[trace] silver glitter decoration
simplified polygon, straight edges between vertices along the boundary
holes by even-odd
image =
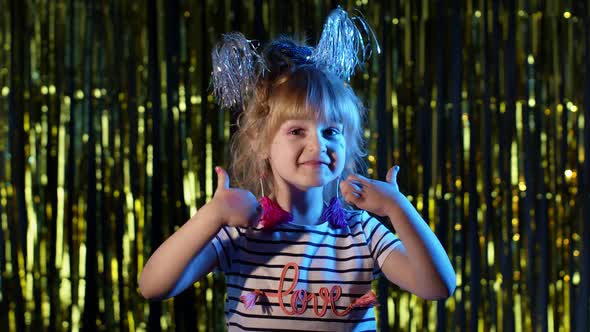
[[[285,41],[285,50],[281,52],[291,58],[286,60],[297,60],[303,63],[314,63],[318,67],[333,73],[348,82],[353,74],[357,65],[362,65],[370,57],[373,41],[378,54],[380,50],[377,40],[373,31],[362,16],[349,17],[346,11],[339,7],[330,13],[324,26],[320,40],[316,48],[308,56],[306,48],[295,45],[291,46]],[[230,108],[237,105],[243,107],[252,93],[258,79],[276,63],[265,64],[263,57],[256,50],[251,41],[247,39],[239,32],[224,34],[221,42],[217,44],[212,53],[212,81],[214,93],[221,108]]]
[[[312,59],[318,67],[324,68],[348,82],[354,72],[356,65],[362,65],[371,54],[371,41],[375,42],[377,52],[380,53],[380,49],[377,40],[373,31],[363,17],[349,17],[346,11],[339,7],[332,11],[328,17],[324,26],[320,40],[312,55]],[[355,22],[361,26],[360,30]],[[364,35],[368,36],[366,41]]]
[[[223,108],[229,108],[236,105],[243,106],[245,101],[251,93],[255,84],[262,65],[262,61],[251,41],[247,40],[242,33],[234,32],[223,35],[223,41],[216,46],[212,52],[212,82],[215,96],[219,104]]]

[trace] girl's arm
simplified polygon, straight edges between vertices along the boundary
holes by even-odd
[[[405,196],[397,192],[395,199],[396,203],[387,211],[387,215],[391,221],[403,245],[398,247],[389,254],[381,268],[385,275],[390,281],[407,290],[425,299],[436,300],[448,298],[454,292],[456,284],[456,278],[454,270],[444,249],[436,236]]]
[[[223,169],[217,166],[218,185],[213,199],[202,207],[194,216],[157,248],[145,265],[140,277],[139,284],[141,294],[148,299],[164,299],[176,295],[212,270],[217,264],[217,255],[210,241],[220,230],[224,225],[246,227],[257,222],[261,208],[254,195],[248,191],[229,187],[229,177]]]
[[[218,233],[222,226],[218,211],[220,211],[216,206],[216,202],[212,200],[201,208],[198,212],[173,234],[154,252],[145,265],[139,281],[139,287],[142,295],[147,299],[151,300],[168,298],[176,295],[212,270],[217,264],[217,259],[215,251],[210,241]]]
[[[425,299],[441,299],[449,297],[455,291],[456,279],[454,270],[439,240],[406,197],[399,190],[396,179],[399,167],[390,168],[385,182],[369,179],[359,175],[350,175],[347,180],[341,182],[341,189],[344,199],[360,208],[378,215],[389,217],[403,245],[396,247],[388,256],[380,268],[390,281],[407,290]]]

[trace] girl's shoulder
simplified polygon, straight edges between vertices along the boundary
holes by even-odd
[[[375,217],[365,210],[361,209],[347,208],[343,210],[345,211],[345,213],[354,218],[358,218],[365,219],[373,218],[374,219]]]
[[[385,232],[385,233],[393,231],[390,226],[387,226],[387,222],[384,223],[376,217],[368,212],[364,210],[351,210],[347,212],[347,223],[351,233],[357,233],[362,232],[366,234],[374,235],[376,232],[381,233]]]
[[[350,228],[361,227],[363,228],[367,226],[367,224],[377,220],[366,211],[359,209],[345,209],[345,212],[347,223]]]

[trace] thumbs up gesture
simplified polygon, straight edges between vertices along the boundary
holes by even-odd
[[[350,204],[352,204],[359,208],[380,216],[386,216],[391,209],[396,206],[398,201],[401,197],[405,197],[399,190],[397,182],[397,175],[399,171],[399,166],[394,166],[387,171],[386,182],[367,178],[361,175],[355,174],[349,175],[345,180],[340,182],[340,188],[343,198]]]
[[[219,214],[222,224],[230,226],[245,227],[257,225],[262,209],[255,196],[249,191],[237,188],[230,188],[230,180],[226,171],[220,167],[215,168],[217,174],[218,182],[214,196],[210,203],[216,206],[216,209]]]

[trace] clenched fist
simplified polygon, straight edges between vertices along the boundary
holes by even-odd
[[[237,188],[230,188],[230,181],[227,173],[222,167],[215,167],[218,179],[218,184],[213,199],[208,203],[213,205],[219,214],[223,225],[242,227],[255,226],[257,225],[262,209],[255,196],[249,191]]]

